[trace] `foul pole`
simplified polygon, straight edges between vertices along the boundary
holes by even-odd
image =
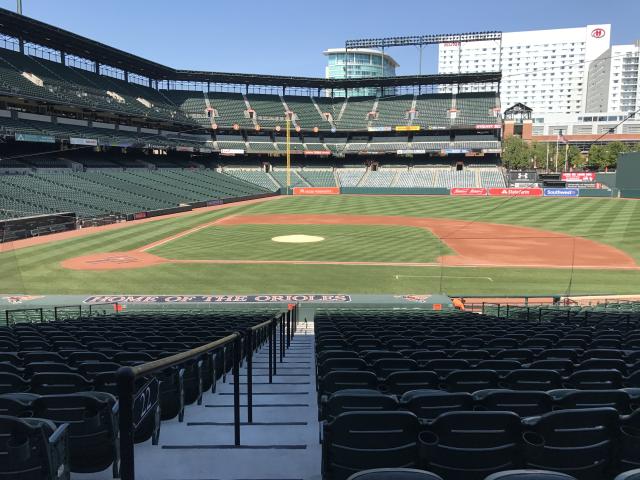
[[[291,177],[290,149],[290,127],[291,121],[288,115],[286,117],[286,179],[287,195],[290,193]]]

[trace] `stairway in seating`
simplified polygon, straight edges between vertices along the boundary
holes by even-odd
[[[246,362],[240,372],[241,393],[241,448],[234,447],[233,406],[233,376],[227,375],[226,382],[218,381],[216,394],[204,394],[202,406],[193,405],[186,407],[184,423],[179,423],[176,419],[162,423],[159,446],[152,446],[150,441],[136,446],[136,480],[174,480],[193,479],[246,480],[269,479],[320,479],[321,447],[318,441],[319,437],[315,383],[314,331],[312,320],[307,325],[301,313],[298,329],[282,362],[277,362],[277,371],[272,384],[268,384],[268,343],[253,356],[253,425],[247,424]]]

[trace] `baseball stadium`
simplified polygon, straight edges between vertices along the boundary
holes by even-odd
[[[510,168],[507,141],[533,127],[521,107],[500,104],[501,71],[331,78],[184,70],[167,66],[12,11],[0,9],[0,479],[25,480],[544,480],[640,480],[640,135],[629,135],[614,168],[569,164],[562,134],[553,141],[556,169],[540,168]],[[345,50],[370,49],[502,41],[499,30],[346,41]],[[581,149],[607,143],[610,129]]]

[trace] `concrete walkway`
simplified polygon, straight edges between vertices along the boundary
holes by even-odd
[[[135,446],[136,480],[307,480],[320,479],[321,447],[318,440],[317,401],[315,386],[315,367],[313,323],[301,323],[282,362],[277,364],[277,373],[272,384],[268,384],[268,343],[254,355],[253,384],[253,425],[247,424],[246,369],[241,369],[241,447],[234,447],[233,410],[233,376],[227,375],[226,383],[218,382],[216,394],[204,394],[202,406],[193,405],[186,407],[184,423],[179,423],[176,419],[162,423],[159,446],[153,446],[150,441]],[[100,480],[111,478],[110,470],[92,475],[72,475],[73,480],[87,479]]]

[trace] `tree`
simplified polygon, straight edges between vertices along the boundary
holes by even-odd
[[[530,145],[521,138],[516,136],[512,136],[505,140],[503,144],[503,161],[508,169],[522,169],[531,168],[532,151]]]

